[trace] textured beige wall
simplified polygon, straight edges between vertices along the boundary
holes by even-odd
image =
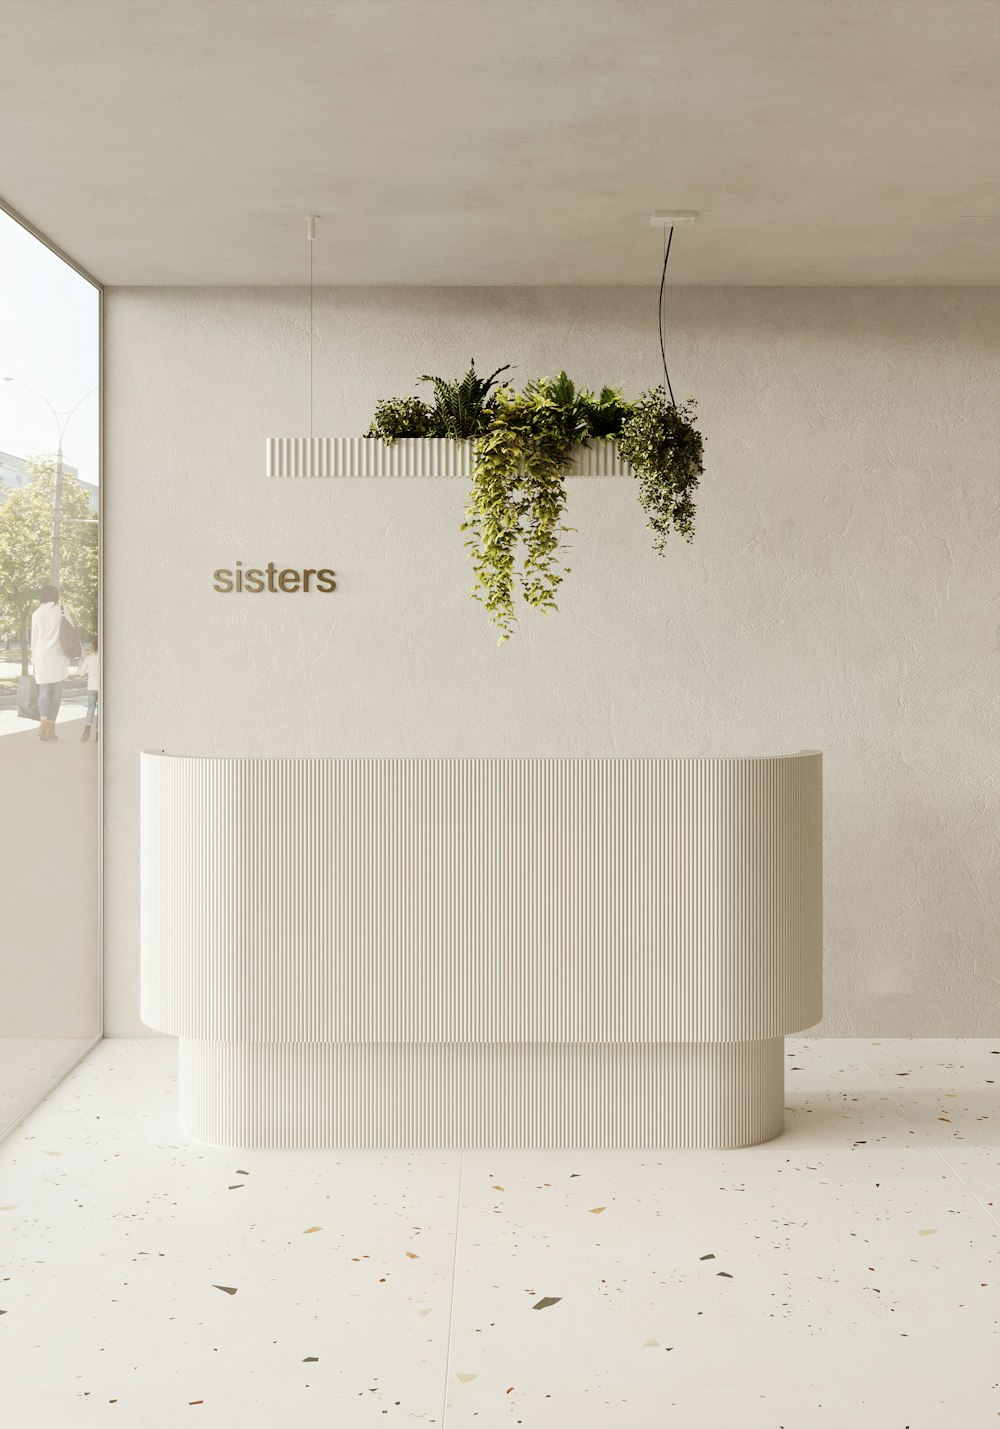
[[[113,289],[107,299],[106,804],[107,1025],[111,1034],[138,1033],[137,803],[140,748],[211,754],[612,755],[824,751],[826,783],[826,1017],[819,1030],[832,1035],[981,1035],[996,1029],[1000,903],[998,883],[998,345],[1000,289],[687,289],[670,293],[672,373],[678,395],[697,394],[708,454],[695,541],[655,558],[632,488],[619,480],[571,483],[569,522],[578,528],[558,618],[524,617],[520,636],[500,650],[472,601],[460,533],[462,482],[266,482],[263,438],[308,430],[306,294],[296,289]],[[329,289],[317,294],[316,433],[359,435],[377,396],[409,391],[419,373],[514,362],[516,381],[566,365],[577,380],[623,382],[631,392],[657,379],[654,295],[638,289]],[[236,560],[337,568],[334,596],[215,595],[210,572]]]

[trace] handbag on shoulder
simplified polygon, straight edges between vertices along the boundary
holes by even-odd
[[[79,659],[82,653],[82,646],[79,635],[75,627],[67,616],[64,607],[60,606],[62,617],[59,633],[60,644],[64,653],[69,659],[74,661]]]

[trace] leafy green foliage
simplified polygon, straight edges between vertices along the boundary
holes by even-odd
[[[639,481],[640,502],[648,518],[647,524],[654,534],[654,548],[659,555],[665,554],[665,538],[673,530],[689,541],[693,538],[695,509],[693,495],[703,471],[703,438],[693,425],[694,401],[678,406],[668,401],[664,387],[659,387],[643,394],[633,406],[622,426],[619,442],[621,457],[631,466]]]
[[[572,446],[587,434],[573,385],[563,371],[556,379],[539,379],[529,383],[521,395],[504,386],[497,392],[489,426],[477,441],[474,477],[463,529],[471,534],[466,542],[477,574],[473,595],[483,603],[498,630],[500,644],[509,638],[516,622],[513,594],[515,576],[526,603],[547,613],[557,609],[555,595],[566,571],[557,557],[560,536],[568,529],[562,523],[566,497],[563,475]],[[516,565],[523,546],[523,557],[519,571]]]
[[[556,593],[566,571],[558,556],[566,498],[564,479],[574,445],[618,438],[622,458],[631,466],[639,481],[639,496],[658,555],[664,554],[666,538],[672,531],[691,541],[694,530],[694,494],[703,471],[703,441],[693,424],[695,403],[675,406],[661,386],[646,392],[635,402],[629,402],[620,389],[604,386],[598,394],[576,386],[566,373],[529,380],[521,394],[497,380],[509,364],[482,378],[472,362],[464,378],[452,380],[424,375],[435,388],[433,407],[415,397],[380,401],[367,435],[390,443],[402,437],[446,437],[475,441],[474,475],[463,529],[477,578],[472,595],[483,603],[504,642],[515,628],[514,585],[518,585],[527,604],[548,613],[557,609]]]
[[[433,383],[435,394],[434,412],[441,435],[455,439],[470,439],[478,435],[488,424],[493,403],[490,394],[500,374],[510,369],[507,363],[485,378],[476,373],[474,359],[470,359],[470,367],[463,378],[451,380],[424,374],[420,381]]]
[[[620,389],[605,386],[597,396],[585,390],[580,395],[588,433],[593,439],[606,440],[619,436],[623,423],[632,410],[632,405],[628,403]]]
[[[380,400],[376,405],[375,413],[370,426],[364,436],[381,439],[387,446],[401,438],[420,438],[445,435],[438,427],[433,409],[416,396]]]

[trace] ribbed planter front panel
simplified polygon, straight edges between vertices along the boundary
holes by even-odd
[[[821,758],[520,760],[203,759],[142,756],[142,1016],[149,1025],[184,1037],[247,1042],[660,1043],[773,1038],[813,1025],[821,1016]]]
[[[401,439],[387,446],[379,439],[335,437],[267,438],[267,476],[274,478],[471,478],[473,467],[473,447],[471,443],[442,438]],[[574,447],[572,464],[567,475],[581,477],[620,477],[632,475],[631,468],[620,459],[617,441],[595,441],[589,445]]]
[[[744,1044],[607,1045],[593,1044],[234,1044],[182,1040],[180,1044],[181,1128],[187,1135],[215,1144],[236,1147],[709,1147],[742,1147],[775,1137],[783,1125],[783,1042],[781,1038]]]

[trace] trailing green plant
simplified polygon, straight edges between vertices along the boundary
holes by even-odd
[[[374,416],[365,436],[371,438],[377,438],[389,445],[401,438],[423,438],[442,435],[434,410],[420,398],[412,397],[384,399],[377,402]]]
[[[419,380],[433,383],[435,395],[434,414],[441,435],[455,439],[472,439],[488,426],[494,399],[489,396],[500,374],[510,369],[507,363],[485,378],[476,373],[474,359],[470,359],[470,367],[462,378],[451,380],[425,374]]]
[[[703,440],[694,423],[695,402],[677,405],[662,386],[645,392],[633,403],[618,389],[606,386],[597,394],[575,385],[565,372],[529,381],[521,394],[498,380],[509,364],[482,378],[472,362],[463,378],[452,380],[424,375],[435,388],[433,407],[415,396],[379,402],[367,435],[391,443],[403,437],[448,437],[474,441],[473,480],[462,528],[476,575],[473,596],[483,603],[504,642],[516,626],[514,591],[517,584],[526,603],[547,613],[557,609],[556,594],[567,569],[559,557],[566,497],[564,477],[576,445],[618,438],[620,454],[637,476],[641,504],[658,554],[665,554],[666,537],[673,531],[690,542],[694,531],[694,495],[703,471]]]
[[[679,406],[668,399],[662,386],[646,392],[634,403],[621,428],[619,448],[622,457],[632,468],[639,482],[639,497],[653,535],[654,551],[663,556],[667,536],[673,530],[689,542],[693,538],[695,510],[693,496],[703,472],[703,438],[692,423],[696,405],[693,400]]]
[[[476,441],[473,480],[463,529],[469,533],[467,544],[477,577],[473,593],[484,605],[499,633],[499,644],[509,639],[516,622],[513,597],[515,576],[526,604],[548,613],[557,609],[556,592],[567,570],[558,559],[559,538],[568,530],[562,523],[566,494],[563,476],[572,447],[588,435],[580,399],[564,371],[555,379],[535,379],[519,394],[504,386],[497,391],[488,428]]]

